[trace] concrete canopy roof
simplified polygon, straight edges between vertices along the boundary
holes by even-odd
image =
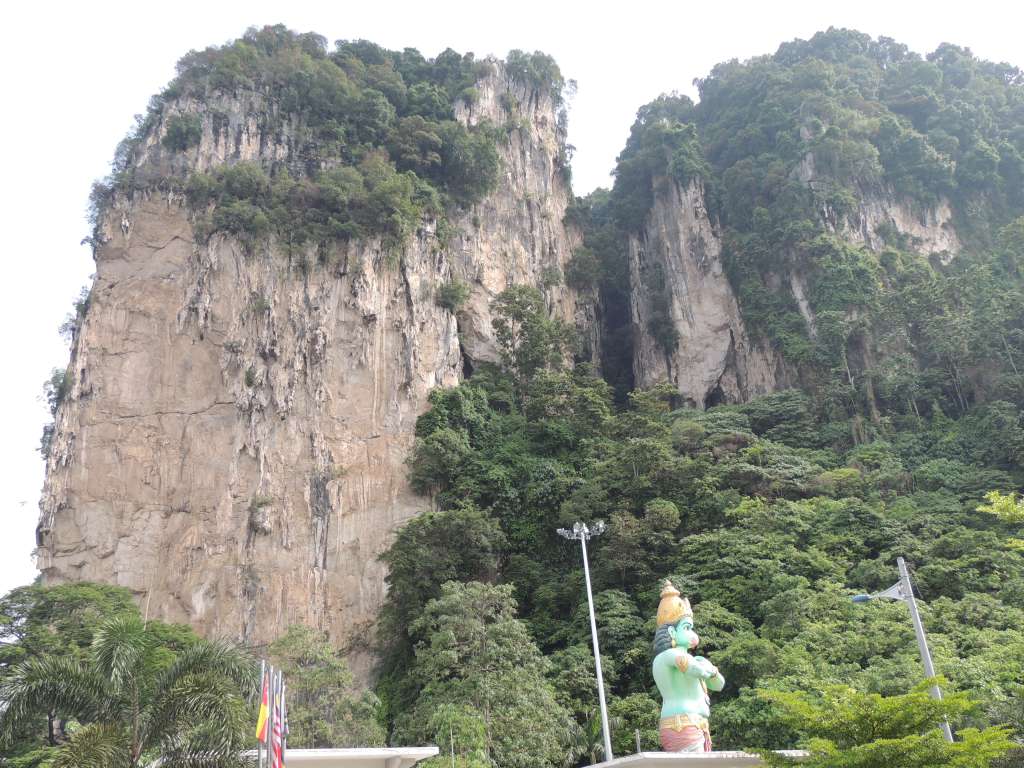
[[[765,764],[758,755],[735,751],[721,751],[706,753],[689,753],[643,752],[596,764],[590,768],[698,768],[697,763],[708,768],[739,768],[743,766],[757,766]],[[800,750],[782,750],[777,753],[793,758],[806,757],[808,753]]]
[[[409,768],[420,761],[438,755],[438,746],[423,747],[371,748],[336,749],[288,749],[284,760],[288,768]]]

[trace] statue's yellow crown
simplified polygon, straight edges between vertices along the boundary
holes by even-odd
[[[660,594],[660,601],[657,614],[657,625],[674,624],[683,618],[688,618],[692,621],[693,615],[689,600],[680,597],[680,591],[667,579]]]

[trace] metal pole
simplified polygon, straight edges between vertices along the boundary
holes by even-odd
[[[934,669],[924,630],[913,593],[913,588],[904,559],[901,555],[897,560],[904,599],[909,608],[916,636],[919,651],[926,677],[931,678],[935,676]],[[954,739],[948,721],[944,717],[940,727],[947,742],[953,743]],[[934,684],[931,688],[931,696],[935,699],[941,701],[942,695],[939,686]]]
[[[603,679],[595,615],[592,596],[586,543],[589,532],[584,525],[580,538],[582,549],[590,621],[594,651],[596,672],[605,756],[605,761],[611,761],[613,757],[610,739],[610,734],[603,683]]]
[[[282,765],[286,765],[286,759],[288,730],[287,705],[286,696],[287,686],[283,679],[283,673],[282,671],[281,695],[282,739]]]
[[[266,661],[264,658],[261,663],[260,681],[258,691],[258,711],[262,704],[262,696],[266,679]],[[258,768],[263,768],[264,764],[263,753],[263,742],[258,739],[257,752],[257,764]]]
[[[265,736],[267,760],[267,765],[273,768],[274,764],[273,742],[272,735],[275,718],[274,714],[276,698],[276,674],[272,664],[269,669],[269,705],[267,727]]]

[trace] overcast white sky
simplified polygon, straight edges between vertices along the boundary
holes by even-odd
[[[577,194],[605,184],[638,107],[665,91],[677,90],[695,96],[692,82],[720,61],[773,52],[781,42],[836,25],[894,38],[923,53],[946,41],[966,46],[985,58],[1024,66],[1024,6],[1018,0],[959,2],[918,1],[776,2],[611,2],[508,2],[422,0],[418,2],[293,0],[122,2],[13,2],[3,14],[4,42],[0,49],[0,147],[3,175],[0,191],[3,260],[0,269],[0,594],[32,580],[36,574],[31,557],[43,466],[36,448],[48,414],[40,399],[41,385],[53,367],[66,365],[68,349],[56,330],[94,269],[88,248],[78,244],[86,232],[84,213],[91,180],[104,175],[115,146],[150,99],[173,76],[175,61],[189,49],[225,42],[252,25],[283,23],[300,31],[315,31],[330,39],[367,38],[389,48],[415,47],[431,57],[445,48],[502,56],[512,48],[548,51],[579,86],[570,114],[570,142],[577,147],[573,168]]]

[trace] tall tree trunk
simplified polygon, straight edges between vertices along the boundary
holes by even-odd
[[[961,409],[961,413],[966,413],[967,405],[963,392],[960,376],[959,368],[955,363],[951,363],[954,387],[959,403]]]
[[[1002,342],[1007,355],[1007,357],[1014,372],[1018,376],[1020,375],[1013,358],[1011,350],[1006,339],[1005,334],[1000,333],[1000,338]]]

